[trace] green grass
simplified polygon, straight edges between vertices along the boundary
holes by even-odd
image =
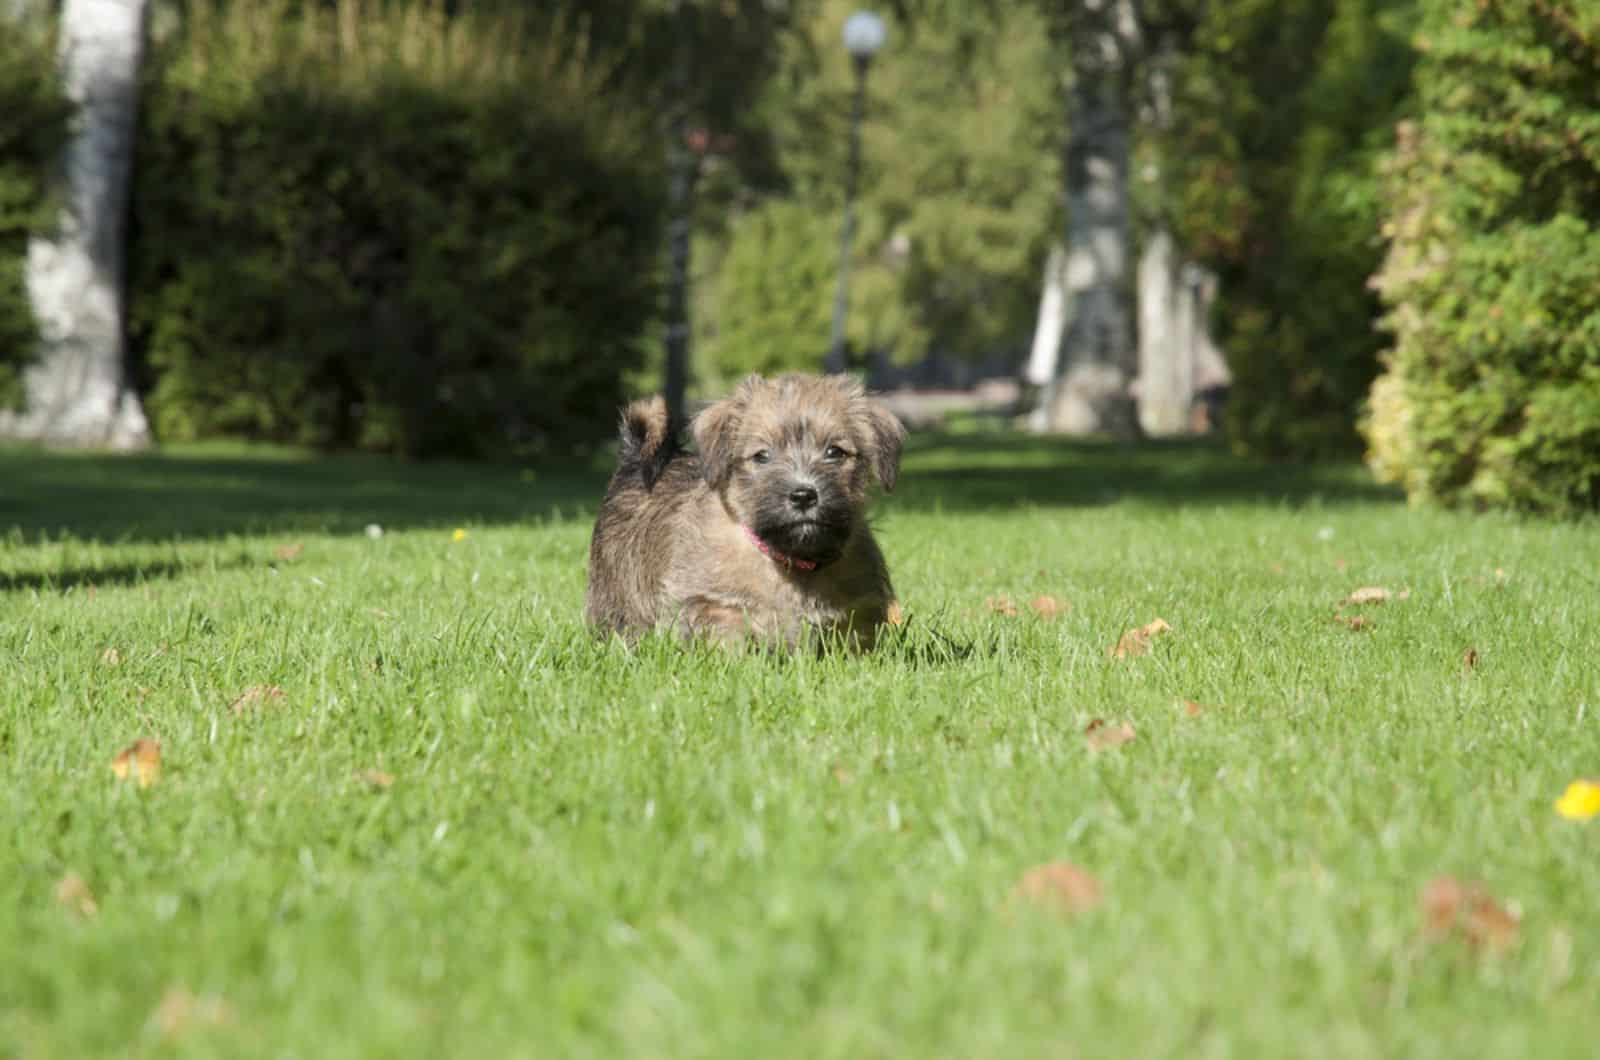
[[[1,451],[0,659],[0,1057],[185,1056],[1268,1057],[1592,1057],[1600,1038],[1600,824],[1561,821],[1551,803],[1574,777],[1600,775],[1600,527],[1409,510],[1350,467],[1284,469],[1181,446],[1127,450],[977,435],[917,438],[878,526],[911,626],[905,640],[868,659],[739,657],[652,641],[633,653],[589,640],[579,621],[586,545],[601,469],[554,474],[221,450],[132,459]],[[1478,880],[1523,917],[1516,945],[1501,955],[1421,939],[1418,891],[1440,873]],[[1082,866],[1104,882],[1103,905],[1071,917],[1007,901],[1026,869],[1056,859]],[[144,792],[111,776],[111,757],[139,736],[162,741],[162,780]],[[1363,584],[1412,590],[1357,633],[1331,621],[1340,598]],[[1107,658],[1121,631],[1160,615],[1174,626],[1146,658]],[[179,987],[224,1005],[218,1019],[161,1020],[156,1010]],[[1090,754],[1082,731],[1094,717],[1133,724],[1137,740]],[[87,881],[99,915],[81,919],[54,899],[65,873]],[[237,717],[228,706],[244,689],[273,683],[285,696]],[[1032,616],[1024,602],[1046,592],[1073,605],[1053,622]],[[1001,592],[1025,604],[1017,618],[991,614],[983,600]],[[355,777],[370,768],[394,775],[386,791]]]

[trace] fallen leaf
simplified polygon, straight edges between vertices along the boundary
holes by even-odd
[[[101,656],[102,663],[109,666],[117,666],[121,664],[122,658],[118,649],[112,647],[104,650]]]
[[[57,903],[83,919],[90,919],[97,915],[98,905],[90,889],[84,880],[75,873],[69,872],[57,882],[54,893]]]
[[[217,995],[196,996],[185,987],[179,986],[167,989],[151,1019],[164,1036],[174,1037],[195,1029],[224,1025],[233,1022],[233,1009]]]
[[[1207,708],[1198,702],[1190,700],[1181,700],[1180,704],[1185,714],[1190,717],[1197,717],[1205,713]]]
[[[1113,725],[1108,723],[1103,719],[1096,718],[1089,723],[1085,730],[1087,746],[1092,751],[1104,751],[1120,746],[1135,739],[1136,733],[1131,725],[1124,722]]]
[[[251,710],[259,708],[284,697],[284,690],[276,685],[260,685],[249,687],[229,703],[229,711],[236,716],[240,716]]]
[[[1500,953],[1516,942],[1521,916],[1501,905],[1480,883],[1465,883],[1451,876],[1440,876],[1430,881],[1423,889],[1420,903],[1424,937],[1430,941],[1439,942],[1458,934],[1473,946]]]
[[[279,546],[275,551],[276,559],[285,562],[294,562],[302,553],[305,545],[301,542]]]
[[[886,620],[890,625],[898,627],[904,624],[904,615],[901,606],[897,600],[891,600],[886,611]]]
[[[1381,604],[1387,602],[1392,595],[1389,589],[1382,587],[1370,586],[1356,589],[1341,602],[1341,606],[1358,606],[1372,604]]]
[[[1562,796],[1555,804],[1556,810],[1560,816],[1569,820],[1588,820],[1600,815],[1600,780],[1577,780],[1570,784]]]
[[[1040,595],[1031,601],[1030,606],[1036,615],[1044,619],[1054,619],[1069,609],[1070,605],[1064,603],[1049,595]]]
[[[140,788],[147,788],[158,781],[161,769],[161,750],[159,742],[140,738],[120,752],[113,760],[111,768],[117,779],[136,781]]]
[[[1017,605],[1007,596],[1002,595],[985,598],[985,605],[988,610],[1006,617],[1016,617],[1018,613]]]
[[[1475,669],[1478,664],[1479,658],[1479,654],[1475,648],[1469,647],[1465,652],[1463,656],[1462,662],[1464,669],[1470,671]]]
[[[452,542],[458,543],[467,539],[468,535],[468,531],[463,528],[456,528],[452,533],[451,538]]]
[[[1157,617],[1145,626],[1126,631],[1121,637],[1111,653],[1117,659],[1140,656],[1148,652],[1152,639],[1171,631],[1171,627],[1164,619]]]
[[[393,785],[395,778],[387,772],[377,769],[368,769],[357,773],[357,779],[374,788],[382,790],[388,789]]]
[[[1347,616],[1340,614],[1335,614],[1334,621],[1343,625],[1354,631],[1363,631],[1370,630],[1375,624],[1368,617],[1361,615]]]
[[[1334,563],[1336,570],[1342,573],[1348,569],[1348,561],[1342,558],[1335,558]]]
[[[1098,906],[1103,901],[1103,887],[1097,878],[1085,870],[1066,862],[1052,862],[1027,870],[1012,891],[1013,897],[1037,906],[1068,914],[1081,914]]]
[[[1276,575],[1283,575],[1287,572],[1285,566],[1280,562],[1274,562],[1268,565],[1270,572]]]

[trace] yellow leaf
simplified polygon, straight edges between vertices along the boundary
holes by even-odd
[[[464,540],[468,537],[468,533],[466,529],[462,528],[456,528],[451,535],[452,542],[458,543]]]
[[[1578,780],[1571,783],[1562,796],[1555,804],[1556,811],[1564,818],[1571,820],[1588,820],[1600,815],[1600,782],[1589,780]]]
[[[117,779],[136,781],[140,788],[146,788],[157,782],[160,776],[162,756],[159,742],[140,738],[120,752],[113,760],[111,768]]]
[[[1125,632],[1111,652],[1113,657],[1119,659],[1140,656],[1148,652],[1152,639],[1171,631],[1172,627],[1163,618],[1157,617],[1145,626]]]

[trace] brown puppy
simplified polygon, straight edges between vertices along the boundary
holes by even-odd
[[[764,642],[792,646],[814,637],[820,644],[838,636],[854,647],[870,649],[894,599],[888,572],[864,515],[873,484],[893,490],[905,431],[898,419],[850,378],[789,375],[771,380],[751,375],[730,397],[703,410],[691,424],[698,454],[681,451],[661,397],[636,402],[623,413],[621,458],[602,505],[591,542],[586,612],[590,625],[634,639],[647,629],[669,625],[684,633],[733,640],[752,636]]]

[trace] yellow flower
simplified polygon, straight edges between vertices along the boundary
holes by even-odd
[[[452,534],[452,542],[460,542],[466,539],[469,533],[463,528],[456,528]]]
[[[1588,780],[1580,780],[1570,783],[1563,796],[1555,803],[1556,810],[1562,817],[1572,820],[1587,820],[1600,814],[1600,782]]]

